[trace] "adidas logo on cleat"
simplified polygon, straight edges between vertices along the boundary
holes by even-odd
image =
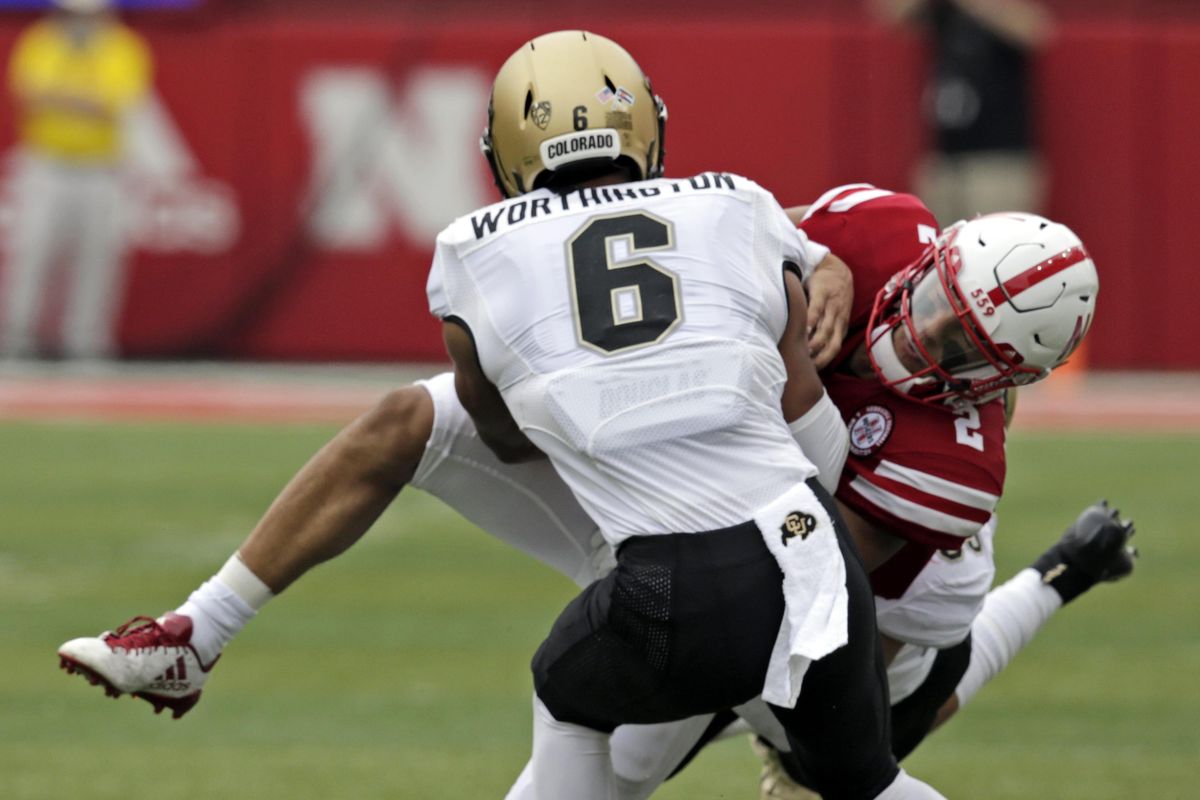
[[[147,689],[161,691],[180,692],[184,692],[191,688],[191,684],[187,682],[160,680],[152,683],[148,685]]]
[[[175,664],[167,669],[150,683],[146,688],[160,691],[185,692],[191,688],[192,684],[187,679],[188,674],[186,660],[182,655],[176,659]]]

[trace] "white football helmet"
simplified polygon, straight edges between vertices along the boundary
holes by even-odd
[[[1086,334],[1094,315],[1098,283],[1096,268],[1079,238],[1067,227],[1031,213],[989,214],[950,226],[915,262],[892,278],[877,296],[868,327],[868,350],[873,368],[883,383],[903,394],[926,403],[983,403],[1007,388],[1036,382],[1065,362]]]

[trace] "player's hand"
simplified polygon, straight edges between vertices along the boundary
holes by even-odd
[[[830,253],[819,263],[807,281],[808,301],[808,328],[807,333],[810,355],[817,369],[821,369],[829,364],[839,351],[847,331],[853,297],[853,278],[847,265],[840,259]]]

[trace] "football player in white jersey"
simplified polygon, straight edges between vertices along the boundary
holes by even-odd
[[[938,797],[898,769],[886,742],[887,708],[869,587],[857,555],[794,435],[822,444],[811,453],[827,459],[825,441],[843,442],[844,426],[820,385],[804,342],[805,308],[800,281],[825,254],[794,228],[771,196],[743,178],[711,174],[680,181],[657,180],[665,111],[629,54],[604,38],[569,32],[540,38],[515,53],[497,79],[489,138],[500,184],[523,195],[460,220],[441,236],[429,287],[432,307],[447,319],[447,342],[458,367],[457,390],[484,440],[507,459],[534,453],[525,434],[535,438],[619,554],[617,567],[566,610],[535,660],[537,730],[533,771],[543,796],[609,796],[612,768],[601,744],[620,721],[658,722],[742,702],[766,690],[824,788],[855,797]],[[245,565],[256,560],[252,543],[177,615],[62,648],[65,661],[120,690],[129,684],[109,666],[130,663],[129,651],[163,650],[159,684],[142,693],[163,706],[184,665],[169,660],[168,641],[182,658],[195,648],[195,623],[234,630],[280,587]],[[362,500],[363,487],[351,485],[313,511],[333,519],[350,503],[369,521],[382,507]],[[318,546],[300,542],[309,559],[332,556],[349,539],[323,531]],[[320,475],[354,453],[336,445],[318,456],[310,474]],[[581,187],[536,189],[546,177]],[[228,608],[204,615],[196,606],[214,601]],[[402,480],[398,462],[372,461]],[[196,699],[170,698],[178,714]]]
[[[825,254],[794,227],[773,197],[746,179],[711,172],[679,181],[660,178],[665,109],[632,57],[612,41],[578,30],[539,36],[515,52],[496,75],[485,142],[498,184],[508,199],[460,219],[440,234],[427,287],[431,310],[441,318],[459,397],[485,441],[503,461],[546,456],[617,554],[617,566],[567,605],[534,658],[534,739],[531,772],[535,797],[617,797],[608,736],[619,725],[664,723],[744,703],[761,694],[783,726],[793,753],[820,792],[841,797],[938,797],[938,793],[901,771],[890,751],[888,707],[872,598],[861,559],[885,561],[892,543],[869,536],[856,551],[812,460],[829,454],[797,447],[793,428],[821,426],[840,438],[842,422],[822,388],[808,352],[802,279]]]
[[[610,552],[595,528],[545,462],[504,466],[483,446],[455,395],[448,373],[416,387],[395,391],[318,454],[284,492],[243,547],[218,576],[201,587],[180,611],[161,620],[158,629],[150,620],[127,635],[77,640],[64,656],[107,683],[111,691],[131,691],[180,716],[197,701],[209,667],[225,643],[253,614],[247,604],[281,590],[311,565],[333,555],[358,538],[408,477],[413,485],[432,493],[485,529],[574,578],[583,586],[611,566]],[[842,217],[832,229],[810,224],[856,263],[871,265],[866,253],[895,248],[904,231],[917,233],[923,207],[908,198],[882,193],[877,201],[851,206],[841,201]],[[614,755],[628,777],[622,787],[636,797],[649,780],[646,758],[636,750],[625,749]],[[189,667],[168,683],[164,676],[182,657]],[[695,739],[694,734],[674,756],[666,755],[668,773]],[[941,623],[926,613],[927,624],[953,629],[960,613]],[[980,553],[968,546],[958,564],[980,559]],[[871,285],[870,271],[860,272],[859,289]],[[777,767],[767,780],[777,781],[784,777]],[[770,782],[763,787],[774,793],[782,787]],[[839,239],[836,228],[853,222]],[[852,251],[849,243],[861,243],[863,252]],[[1021,641],[1020,625],[1010,637]],[[872,296],[855,307],[870,307]],[[134,651],[135,644],[157,645]]]
[[[130,691],[180,716],[198,700],[207,672],[226,642],[253,614],[246,603],[279,592],[312,565],[335,554],[358,538],[405,482],[433,494],[483,528],[585,585],[611,568],[611,550],[546,462],[502,465],[481,442],[455,394],[451,375],[445,374],[414,387],[396,390],[324,448],[286,489],[229,565],[197,591],[179,611],[160,620],[158,630],[149,619],[126,636],[78,639],[63,654],[115,692]],[[867,204],[839,204],[843,217],[831,228],[809,225],[856,263],[871,266],[866,254],[896,248],[923,218],[923,207],[912,198],[883,196]],[[982,552],[967,546],[955,562],[936,555],[928,570],[944,564],[962,565],[985,580],[968,582],[967,597],[951,597],[937,617],[925,612],[926,625],[952,632],[964,615],[954,608],[971,608],[990,582],[990,559],[981,570]],[[651,782],[654,761],[634,747],[615,753],[629,797],[639,796]],[[653,783],[660,782],[700,735],[697,731],[665,755],[666,768]],[[872,303],[868,268],[857,283],[865,298],[855,304],[856,317]],[[777,797],[785,776],[776,762],[763,788]],[[168,684],[163,677],[182,657],[189,667]],[[1017,619],[1016,629],[1004,635],[1019,644],[1026,635]],[[918,591],[906,599],[919,608],[925,595]],[[251,578],[243,574],[243,562],[251,566]],[[845,406],[843,414],[851,418],[855,409]],[[913,675],[912,669],[898,669],[900,675]],[[989,670],[1003,665],[992,658]],[[137,643],[156,646],[132,650]]]
[[[76,640],[63,650],[64,660],[115,692],[130,691],[180,715],[195,703],[206,674],[221,648],[261,604],[317,562],[333,556],[357,539],[410,476],[414,485],[436,494],[486,529],[584,583],[606,571],[609,552],[595,528],[545,462],[503,466],[483,447],[456,399],[447,375],[426,384],[429,392],[414,388],[394,392],[318,454],[279,498],[239,553],[177,613],[129,627],[124,635]],[[173,674],[181,657],[190,667],[188,674]],[[131,656],[136,645],[153,645],[139,651],[140,661]],[[838,314],[822,316],[822,327]]]

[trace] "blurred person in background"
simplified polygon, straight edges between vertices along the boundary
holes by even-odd
[[[922,106],[932,130],[933,146],[920,163],[914,177],[915,193],[926,201],[942,225],[982,213],[1019,209],[1037,214],[1042,212],[1045,181],[1033,130],[1032,57],[1051,37],[1053,25],[1049,10],[1034,0],[871,0],[878,14],[891,23],[915,23],[924,27],[931,52],[931,71]]]
[[[124,154],[123,125],[128,113],[144,100],[152,82],[152,56],[143,39],[114,16],[108,0],[54,0],[55,10],[23,32],[12,50],[7,80],[16,110],[19,151],[16,186],[16,218],[6,249],[3,279],[0,353],[8,357],[64,356],[70,358],[105,358],[116,354],[116,326],[122,289],[125,242],[121,213],[120,168]],[[56,335],[43,342],[40,321],[52,296],[61,296],[62,312]]]

